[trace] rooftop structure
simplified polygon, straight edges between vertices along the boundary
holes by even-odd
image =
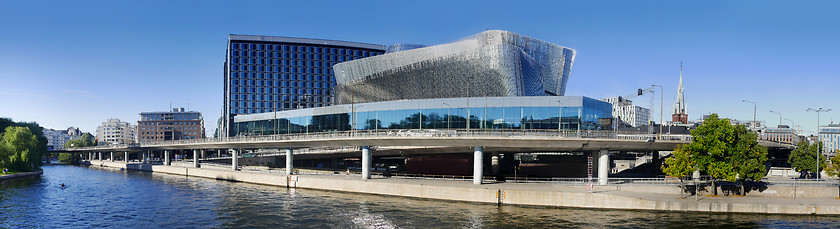
[[[575,50],[508,31],[489,30],[462,39],[455,42],[388,53],[382,55],[335,64],[335,68],[337,84],[336,88],[338,104],[416,99],[477,97],[532,96],[561,96],[565,94],[566,83],[573,64]]]

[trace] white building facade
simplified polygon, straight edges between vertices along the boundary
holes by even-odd
[[[819,140],[823,143],[824,147],[823,148],[823,152],[827,155],[836,155],[837,150],[840,150],[840,124],[830,124],[826,126],[821,126],[819,130]]]
[[[96,137],[99,145],[110,145],[127,144],[136,143],[136,126],[131,124],[127,122],[123,122],[116,118],[112,118],[104,122],[97,129]]]
[[[49,149],[55,150],[59,150],[63,149],[64,145],[67,141],[75,139],[80,138],[82,134],[77,127],[70,127],[66,130],[44,129],[43,134],[49,140],[47,145]]]
[[[612,104],[612,114],[614,118],[634,127],[638,127],[649,123],[651,113],[650,109],[637,106],[633,105],[631,100],[628,100],[621,97],[615,97],[611,98],[602,99],[600,100]]]

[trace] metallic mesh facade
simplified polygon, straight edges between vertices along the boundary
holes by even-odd
[[[407,50],[340,63],[334,65],[337,85],[335,89],[338,104],[416,99],[472,97],[533,96],[547,96],[564,95],[575,52],[571,49],[507,31],[490,30],[451,43]]]

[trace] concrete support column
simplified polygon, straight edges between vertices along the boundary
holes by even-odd
[[[199,168],[200,167],[199,158],[199,151],[200,150],[196,149],[194,150],[193,151],[193,159],[194,163],[193,164],[195,168]]]
[[[371,178],[371,172],[370,174],[371,166],[371,155],[370,150],[368,146],[363,146],[362,148],[361,146],[362,152],[362,179],[366,180]]]
[[[164,165],[168,165],[167,166],[171,165],[171,161],[170,156],[171,158],[170,150],[165,150],[164,153]]]
[[[482,184],[483,172],[483,147],[474,147],[474,164],[473,179],[473,183],[479,185],[477,184]]]
[[[237,169],[238,171],[238,161],[239,149],[232,149],[232,169],[236,171]]]
[[[491,174],[494,175],[494,176],[499,174],[500,170],[500,162],[499,153],[493,153],[491,159]]]
[[[285,172],[287,176],[292,175],[293,167],[293,151],[291,148],[287,148],[286,150],[285,148],[286,158],[286,172]]]
[[[128,163],[129,161],[129,155],[130,155],[128,151],[125,151],[124,159],[125,163]]]
[[[206,150],[204,149],[203,148],[200,152],[201,159],[206,159],[205,155],[206,156],[206,154],[205,154]]]
[[[112,150],[110,153],[110,161],[113,162],[114,160],[114,153]]]
[[[608,177],[610,166],[609,153],[609,149],[603,149],[599,151],[598,164],[598,184],[601,185],[607,185],[608,181]]]
[[[103,157],[102,159],[102,152],[98,152],[98,160],[101,161],[102,161]]]

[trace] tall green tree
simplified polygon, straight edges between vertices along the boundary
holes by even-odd
[[[0,155],[4,156],[0,163],[0,167],[7,168],[16,171],[31,171],[40,166],[41,158],[45,152],[39,145],[39,141],[37,136],[33,134],[29,127],[8,126],[0,136]]]
[[[666,172],[673,170],[682,172],[691,165],[695,165],[699,170],[717,180],[735,181],[739,180],[761,180],[766,174],[767,149],[757,143],[757,134],[748,131],[744,125],[732,125],[728,119],[720,119],[718,114],[713,114],[696,129],[691,131],[693,139],[692,143],[683,145],[674,150],[674,160],[666,160],[662,170]],[[670,170],[671,166],[678,167]]]
[[[823,147],[821,142],[810,144],[806,141],[800,141],[796,148],[792,151],[788,161],[796,170],[801,173],[808,174],[817,174],[817,158],[819,155],[819,168],[822,172],[826,167],[826,160],[825,156],[817,152],[821,152]]]

